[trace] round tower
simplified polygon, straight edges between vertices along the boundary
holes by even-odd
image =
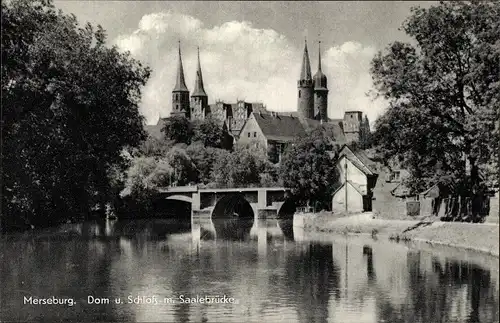
[[[324,122],[328,122],[328,111],[327,113],[328,98],[327,77],[322,73],[321,62],[321,48],[320,46],[321,42],[319,42],[318,47],[318,70],[314,77],[314,119],[318,120],[322,120]]]
[[[298,112],[301,117],[306,118],[314,118],[314,84],[311,75],[311,71],[309,57],[307,47],[307,42],[305,42],[304,52],[303,57],[300,79],[298,81]]]

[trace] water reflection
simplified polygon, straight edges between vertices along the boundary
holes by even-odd
[[[213,218],[212,221],[215,229],[216,235],[215,233],[216,238],[221,240],[238,241],[245,241],[249,240],[251,228],[253,227],[253,219],[227,218]]]
[[[8,236],[0,241],[0,320],[33,321],[119,321],[232,322],[239,321],[326,322],[498,322],[498,266],[494,262],[474,263],[467,261],[467,255],[453,259],[428,251],[368,238],[332,237],[325,242],[292,241],[296,233],[291,223],[283,219],[247,221],[232,219],[198,219],[189,221],[154,220],[128,221],[110,221],[76,224],[34,233]],[[86,302],[89,295],[103,297],[156,296],[160,299],[184,296],[228,295],[239,300],[239,304],[201,304],[182,302],[168,305],[122,304],[91,305]],[[34,297],[72,297],[78,303],[72,307],[23,305],[22,298],[30,295]]]

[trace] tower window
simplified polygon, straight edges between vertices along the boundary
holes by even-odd
[[[257,135],[256,131],[255,133],[254,131],[253,136],[256,137]]]
[[[301,90],[299,90],[298,97],[301,98]]]
[[[249,131],[247,135],[248,135],[249,138],[251,135],[251,133]]]

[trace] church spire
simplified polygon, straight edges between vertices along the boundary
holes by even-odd
[[[307,46],[307,40],[305,40],[305,45],[304,49],[302,65],[301,70],[300,80],[311,80],[311,70],[310,63]]]
[[[318,72],[322,72],[321,65],[321,41],[319,41],[318,44]]]
[[[192,97],[208,96],[207,95],[205,91],[202,74],[200,59],[200,55],[199,46],[198,49],[198,62],[196,75],[196,79],[193,94],[192,92]]]
[[[180,44],[180,40],[179,39],[178,46],[178,64],[177,71],[176,84],[173,91],[188,91],[185,81],[183,67],[182,61]]]

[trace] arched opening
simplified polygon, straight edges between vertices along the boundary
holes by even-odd
[[[238,193],[225,196],[218,201],[217,202],[212,212],[211,217],[212,219],[217,218],[231,218],[250,219],[254,219],[254,213],[252,208],[249,202],[245,199],[243,195]]]
[[[216,239],[220,240],[241,241],[249,239],[250,235],[250,231],[253,225],[254,219],[254,212],[249,202],[245,199],[243,195],[238,193],[225,196],[218,201],[217,202],[212,212],[211,218],[216,232]]]

